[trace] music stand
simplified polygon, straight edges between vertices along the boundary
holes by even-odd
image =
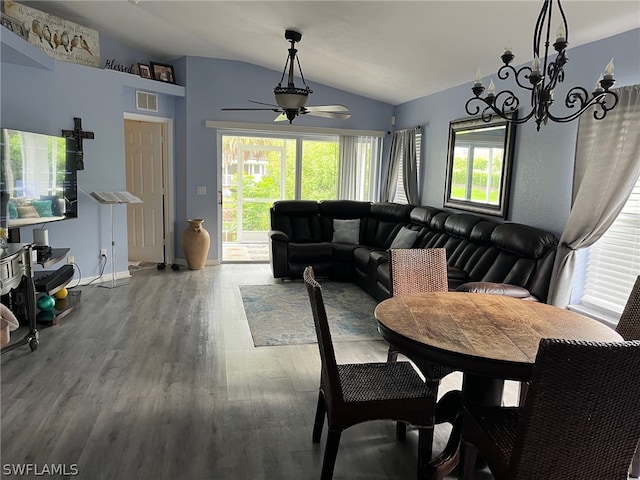
[[[115,236],[114,218],[113,211],[113,206],[119,204],[143,203],[141,199],[126,191],[120,192],[91,192],[91,196],[98,202],[101,204],[106,204],[110,206],[111,224],[111,245],[112,253],[111,266],[112,274],[111,285],[100,284],[99,286],[107,288],[117,288],[115,265],[116,261]]]

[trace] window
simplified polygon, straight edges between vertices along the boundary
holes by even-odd
[[[404,158],[403,156],[404,152],[402,152],[399,161],[398,176],[396,186],[396,192],[393,201],[397,203],[405,204],[409,203],[407,199],[404,184],[403,166]],[[420,167],[422,132],[418,130],[415,133],[417,166],[416,167],[416,173],[418,180],[420,177]]]
[[[220,135],[221,155],[222,238],[226,242],[266,242],[270,223],[269,209],[274,201],[285,199],[323,200],[338,199],[368,200],[373,193],[371,188],[377,188],[377,168],[380,161],[381,137],[325,135],[317,134],[270,135],[263,132],[229,131]],[[340,142],[350,143],[349,151],[352,155],[341,155]],[[347,162],[354,168],[342,168]],[[349,177],[347,182],[341,182],[341,177]]]
[[[584,288],[579,309],[585,313],[616,323],[623,310],[636,278],[640,273],[640,179],[618,217],[604,235],[593,245],[589,249],[587,253]]]

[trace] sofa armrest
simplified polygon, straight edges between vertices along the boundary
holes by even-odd
[[[538,299],[529,292],[526,288],[516,285],[506,283],[484,282],[468,282],[459,286],[456,291],[460,292],[483,293],[508,296],[511,297],[526,300],[538,301]]]
[[[275,241],[289,242],[289,237],[283,232],[279,230],[270,230],[268,233],[270,240]]]
[[[269,250],[271,267],[274,278],[286,278],[290,276],[288,251],[289,245],[289,237],[284,232],[277,230],[271,230],[268,232],[269,240]]]

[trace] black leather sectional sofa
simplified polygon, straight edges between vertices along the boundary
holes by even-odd
[[[344,281],[353,281],[379,301],[390,297],[388,257],[388,248],[445,248],[447,252],[449,290],[480,291],[505,294],[531,300],[546,301],[551,273],[558,239],[553,233],[529,226],[515,223],[499,223],[478,215],[448,212],[434,207],[338,200],[319,201],[288,200],[275,202],[271,207],[270,258],[274,278],[300,279],[305,266],[312,265],[317,276]]]

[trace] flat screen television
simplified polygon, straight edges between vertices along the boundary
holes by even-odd
[[[0,220],[2,228],[13,229],[30,225],[37,225],[77,217],[77,175],[74,152],[70,149],[72,142],[63,137],[16,130],[2,127],[0,143],[0,189],[1,199]]]

